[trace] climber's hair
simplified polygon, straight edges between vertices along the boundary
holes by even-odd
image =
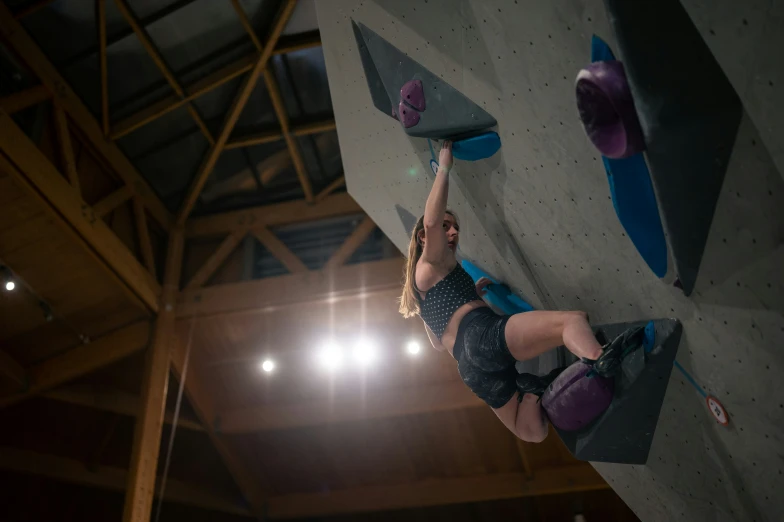
[[[416,223],[411,235],[409,245],[407,262],[405,268],[405,278],[403,288],[403,292],[399,300],[400,304],[399,311],[406,319],[420,313],[419,304],[415,287],[415,273],[417,264],[423,252],[423,246],[419,238],[419,234],[424,228],[424,216],[421,216]],[[452,216],[457,224],[458,219],[454,212],[446,209],[446,213]]]

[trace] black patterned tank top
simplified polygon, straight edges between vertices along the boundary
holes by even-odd
[[[420,316],[440,341],[450,319],[456,310],[468,302],[482,300],[476,290],[475,284],[471,277],[459,264],[444,278],[427,291],[424,299],[417,293],[420,305]]]

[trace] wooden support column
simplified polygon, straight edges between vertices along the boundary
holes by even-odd
[[[101,103],[102,129],[105,136],[109,136],[110,128],[109,101],[108,94],[108,77],[107,54],[107,39],[106,16],[106,0],[97,0],[98,14],[98,18],[97,22],[99,37],[99,55],[101,86]]]
[[[141,396],[141,410],[136,422],[131,462],[128,478],[123,518],[123,522],[141,522],[150,520],[152,507],[161,434],[164,417],[170,365],[175,325],[175,305],[178,293],[183,250],[183,235],[181,230],[173,229],[170,235],[161,300],[152,343],[148,351]]]

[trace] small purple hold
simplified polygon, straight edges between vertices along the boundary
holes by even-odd
[[[400,101],[398,108],[398,117],[401,122],[405,128],[409,128],[414,126],[418,124],[420,120],[420,116],[417,111],[405,105],[403,101]]]
[[[420,112],[425,110],[425,98],[423,85],[421,80],[410,80],[403,85],[400,91],[401,100],[402,100]]]

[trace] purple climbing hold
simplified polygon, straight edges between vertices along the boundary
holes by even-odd
[[[581,361],[577,361],[564,370],[550,385],[542,396],[541,401],[543,407],[553,425],[561,430],[570,431],[582,429],[591,423],[607,409],[612,401],[614,389],[614,380],[594,375],[590,377],[585,377],[592,367]]]
[[[579,72],[576,81],[576,95],[579,114],[588,137],[601,154],[609,158],[616,159],[625,158],[643,151],[645,147],[643,135],[635,108],[631,91],[627,82],[623,65],[620,61],[611,60],[591,63]]]
[[[400,91],[400,96],[402,100],[420,112],[425,110],[425,98],[423,85],[421,80],[410,80],[403,85]]]
[[[398,117],[401,122],[405,128],[409,128],[414,126],[418,124],[420,120],[420,116],[417,111],[405,105],[403,101],[400,101],[398,108]]]

